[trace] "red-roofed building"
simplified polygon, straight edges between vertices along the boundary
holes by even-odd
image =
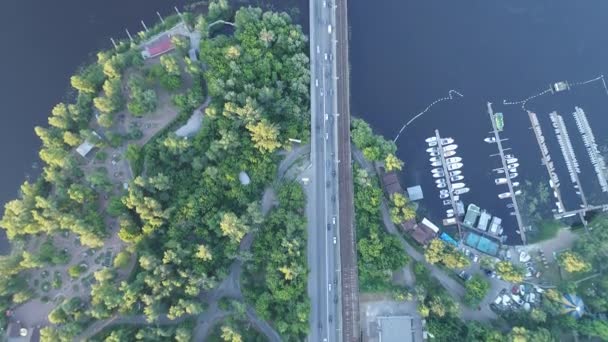
[[[171,37],[166,34],[161,36],[155,40],[147,44],[144,48],[142,52],[142,56],[144,59],[156,57],[168,52],[174,49],[175,47],[171,41]]]

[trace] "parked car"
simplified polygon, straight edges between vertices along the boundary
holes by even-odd
[[[472,276],[463,270],[464,271],[461,271],[458,275],[459,277],[465,281],[468,281]]]
[[[479,256],[477,254],[473,254],[473,259],[472,259],[474,263],[477,263],[479,260]]]

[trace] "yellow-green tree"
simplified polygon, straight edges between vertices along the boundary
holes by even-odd
[[[233,213],[231,212],[227,212],[221,217],[220,227],[223,235],[229,237],[233,242],[239,243],[246,233],[248,232],[249,228],[246,224]]]
[[[580,272],[586,272],[591,269],[591,265],[586,261],[577,253],[571,251],[567,251],[560,254],[558,258],[558,261],[561,267],[565,269],[566,271],[571,273]]]
[[[398,224],[402,222],[410,220],[415,218],[416,213],[413,207],[409,201],[404,195],[399,193],[396,193],[391,196],[392,198],[391,215],[391,219],[394,223]]]
[[[241,342],[243,341],[242,336],[231,327],[227,326],[222,326],[221,329],[221,338],[226,342]]]
[[[458,269],[466,267],[470,264],[470,260],[458,250],[439,239],[433,239],[427,247],[424,254],[426,261],[432,264],[440,262],[450,269]]]
[[[497,274],[504,280],[508,282],[517,283],[523,281],[524,277],[524,273],[520,268],[516,268],[513,264],[507,261],[501,261],[496,264],[495,269]]]
[[[209,261],[213,259],[211,252],[208,247],[202,244],[198,246],[198,248],[195,256],[200,259],[204,261]]]
[[[403,162],[399,159],[394,155],[394,154],[390,153],[386,156],[385,161],[385,167],[386,171],[391,172],[389,171],[401,170],[403,166]]]
[[[249,124],[246,126],[250,133],[255,146],[259,150],[263,152],[273,152],[282,145],[278,142],[279,130],[277,126],[263,119],[256,124]]]

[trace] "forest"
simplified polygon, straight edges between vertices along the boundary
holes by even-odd
[[[81,69],[70,81],[77,93],[74,103],[60,103],[53,110],[47,127],[35,127],[42,142],[40,156],[45,164],[41,178],[22,186],[20,198],[8,203],[0,225],[12,240],[13,254],[0,258],[0,301],[3,311],[37,296],[29,284],[28,271],[68,262],[70,257],[53,248],[52,237],[66,232],[75,235],[83,246],[99,248],[116,233],[126,248],[111,265],[95,272],[89,294],[67,298],[48,314],[52,325],[42,330],[43,341],[69,341],[93,322],[120,315],[144,315],[150,324],[165,317],[171,320],[198,315],[206,309],[200,297],[227,276],[229,266],[238,258],[248,258],[239,248],[241,241],[264,221],[274,232],[260,231],[251,259],[253,264],[267,270],[265,294],[268,306],[254,303],[263,317],[272,321],[283,335],[303,337],[308,327],[304,222],[301,216],[305,198],[293,185],[284,185],[279,192],[281,206],[262,218],[260,203],[263,191],[275,178],[280,149],[287,147],[289,138],[309,139],[309,78],[306,37],[285,13],[264,12],[258,8],[243,8],[234,12],[221,0],[212,2],[207,17],[184,14],[187,27],[200,33],[200,65],[188,58],[183,39],[173,37],[176,51],[162,56],[156,63],[144,62],[136,45],[121,43],[118,49],[98,53],[97,61]],[[104,168],[89,169],[73,149],[84,141],[92,142],[96,151],[96,159],[105,160],[107,148],[123,148],[134,176],[124,191],[122,184],[113,184]],[[179,113],[177,118],[143,145],[138,143],[142,135],[135,126],[124,132],[115,129],[125,115],[143,119],[160,106],[161,94],[169,93],[170,106]],[[104,340],[186,340],[191,326],[182,324],[166,328],[119,328],[108,333]],[[207,95],[211,98],[200,130],[195,136],[185,139],[172,133],[204,102]],[[234,32],[210,30],[207,23],[219,19],[234,21]],[[282,271],[275,270],[262,252],[285,256]],[[41,238],[47,241],[45,248],[33,249],[31,242]],[[86,269],[71,266],[69,274],[78,278]],[[103,221],[117,220],[117,232],[111,231]],[[284,230],[284,241],[267,238]],[[244,185],[239,178],[245,172],[252,182]],[[167,28],[179,20],[174,18],[162,25]],[[295,302],[301,308],[295,312],[290,310]],[[257,245],[268,244],[262,251]]]

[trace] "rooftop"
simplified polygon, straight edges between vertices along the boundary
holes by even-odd
[[[171,43],[171,38],[168,34],[164,34],[157,38],[157,39],[146,44],[142,52],[142,55],[144,59],[148,58],[152,58],[168,52],[175,48],[172,42]]]
[[[412,201],[420,200],[424,198],[423,195],[423,193],[420,185],[415,185],[417,186],[409,187],[408,186],[407,191],[409,199]]]
[[[405,342],[422,341],[422,328],[421,324],[417,324],[412,316],[406,315],[402,316],[382,316],[378,317],[379,335],[379,342]]]
[[[86,140],[76,148],[77,153],[81,155],[82,157],[86,157],[86,156],[94,147],[94,145],[87,140]]]

